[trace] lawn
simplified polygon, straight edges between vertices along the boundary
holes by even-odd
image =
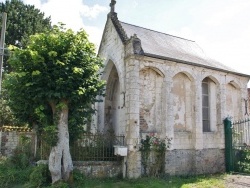
[[[154,178],[142,178],[135,180],[128,180],[108,179],[88,179],[84,181],[79,182],[75,181],[73,185],[72,185],[68,187],[79,188],[225,188],[225,186],[223,178],[224,175],[217,175],[215,176],[208,176],[210,177],[200,176],[196,177],[180,178],[174,177],[166,179]],[[25,188],[28,186],[23,185],[19,185],[15,184],[17,185],[12,185],[11,188]],[[64,183],[63,185],[59,185],[54,187],[61,188],[66,188]],[[52,188],[53,187],[49,186],[47,188],[51,187]]]
[[[114,178],[98,179],[90,178],[86,177],[77,171],[73,171],[73,182],[71,185],[61,182],[59,184],[51,186],[51,179],[49,171],[47,165],[30,166],[26,158],[24,156],[26,155],[21,155],[17,157],[13,157],[9,159],[3,157],[0,161],[0,187],[9,188],[46,188],[66,188],[70,187],[75,188],[210,188],[214,187],[219,188],[225,188],[225,179],[227,175],[223,174],[215,175],[205,175],[197,176],[179,177],[165,176],[160,178],[150,177],[146,177],[135,179],[124,179]]]
[[[107,179],[103,180],[99,179],[87,179],[80,185],[74,187],[96,188],[210,188],[214,187],[219,188],[225,188],[224,180],[223,180],[225,175],[208,175],[210,176],[180,177],[176,177],[156,178],[148,177],[140,178],[135,180],[131,180]]]

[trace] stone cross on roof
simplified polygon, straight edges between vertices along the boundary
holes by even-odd
[[[111,8],[110,12],[112,13],[115,12],[115,8],[116,0],[111,0],[110,6]]]

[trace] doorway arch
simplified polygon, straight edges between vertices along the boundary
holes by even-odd
[[[105,133],[109,133],[117,135],[119,135],[119,119],[120,99],[120,83],[119,79],[118,72],[114,64],[112,62],[112,64],[108,78],[107,77],[106,92],[104,104],[104,131]]]

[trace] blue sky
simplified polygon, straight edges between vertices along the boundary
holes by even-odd
[[[196,41],[202,48],[208,56],[219,61],[224,64],[240,72],[250,75],[250,0],[156,0],[117,0],[115,9],[118,14],[118,18],[122,21],[170,34]],[[28,4],[33,4],[38,8],[45,13],[46,16],[51,16],[53,23],[61,22],[65,23],[68,27],[77,30],[84,28],[89,35],[90,40],[98,46],[100,42],[103,30],[110,7],[109,6],[110,0],[22,0]]]

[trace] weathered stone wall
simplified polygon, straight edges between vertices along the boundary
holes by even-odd
[[[23,135],[31,138],[32,140],[31,142],[33,143],[31,148],[34,152],[35,146],[35,134],[31,132],[24,132],[10,131],[2,132],[1,130],[0,135],[0,147],[1,155],[6,156],[10,156],[14,153],[13,152],[20,143],[20,136]]]
[[[0,132],[1,144],[1,154],[5,156],[10,156],[18,144],[19,136],[18,137],[17,132]]]
[[[240,90],[234,85],[230,83],[229,82],[226,86],[227,91],[226,100],[226,106],[229,116],[230,116],[234,119],[232,120],[237,120],[241,118],[242,118],[240,111],[238,109],[240,108],[240,104],[239,100],[241,100],[242,99],[238,97],[239,95]]]
[[[250,88],[248,88],[248,98],[247,96],[248,102],[247,100],[248,104],[248,115],[250,115]]]
[[[220,173],[225,172],[225,159],[224,150],[222,149],[204,149],[202,150],[175,150],[167,151],[166,156],[166,160],[165,171],[167,174],[174,175],[186,175],[207,174]]]
[[[162,125],[162,89],[163,77],[158,73],[152,69],[147,68],[149,69],[144,69],[140,71],[140,77],[139,81],[140,93],[139,100],[140,98],[140,131],[143,132],[161,132]]]
[[[117,162],[101,161],[90,161],[86,162],[76,161],[77,162],[73,162],[74,168],[77,169],[86,176],[89,177],[103,178],[106,177],[122,177],[122,166],[121,162]]]
[[[105,27],[105,31],[103,35],[102,42],[99,51],[99,55],[104,58],[105,67],[102,71],[102,79],[107,81],[107,85],[106,87],[107,91],[112,93],[104,98],[101,98],[104,102],[97,104],[96,109],[99,111],[94,121],[95,122],[92,126],[92,129],[102,131],[107,129],[106,124],[108,127],[107,123],[110,122],[114,125],[113,128],[117,135],[124,135],[125,133],[126,118],[125,115],[126,111],[125,106],[125,94],[126,92],[124,84],[125,84],[125,78],[124,55],[124,47],[117,33],[111,20],[109,18]],[[117,80],[114,83],[114,77]],[[112,92],[117,93],[114,96]]]

